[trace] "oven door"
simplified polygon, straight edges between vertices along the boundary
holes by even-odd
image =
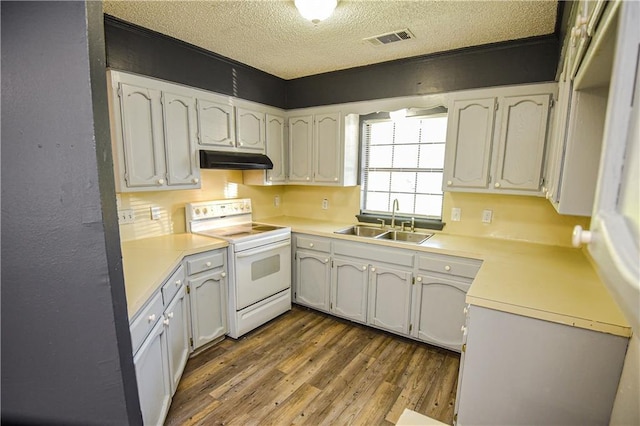
[[[287,239],[235,253],[235,267],[236,277],[235,281],[236,291],[236,307],[238,311],[290,287],[291,283],[291,239]]]

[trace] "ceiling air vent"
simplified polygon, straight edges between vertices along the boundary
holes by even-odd
[[[375,36],[363,39],[375,46],[379,46],[401,41],[408,40],[415,38],[415,37],[408,28],[396,31]]]

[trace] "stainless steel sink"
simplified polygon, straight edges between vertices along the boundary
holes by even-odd
[[[345,235],[353,235],[357,236],[373,238],[389,231],[379,228],[372,227],[360,225],[357,225],[334,231],[334,233]]]
[[[413,232],[391,230],[387,232],[374,237],[377,239],[384,239],[401,242],[405,242],[410,243],[419,244],[423,242],[433,235],[432,234]]]

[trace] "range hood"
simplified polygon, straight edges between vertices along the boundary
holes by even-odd
[[[216,151],[200,150],[200,169],[216,169],[239,170],[260,170],[273,169],[273,163],[266,155],[249,153]]]

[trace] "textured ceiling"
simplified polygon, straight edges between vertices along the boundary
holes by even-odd
[[[176,38],[283,78],[288,79],[408,57],[497,42],[554,33],[558,1],[440,1],[432,0],[412,1],[396,0],[374,1],[363,0],[357,1],[341,0],[330,18],[315,25],[301,17],[297,12],[293,0],[234,1],[230,0],[191,1],[104,1],[104,12],[121,19]],[[408,27],[414,35],[415,39],[375,47],[362,39]]]

